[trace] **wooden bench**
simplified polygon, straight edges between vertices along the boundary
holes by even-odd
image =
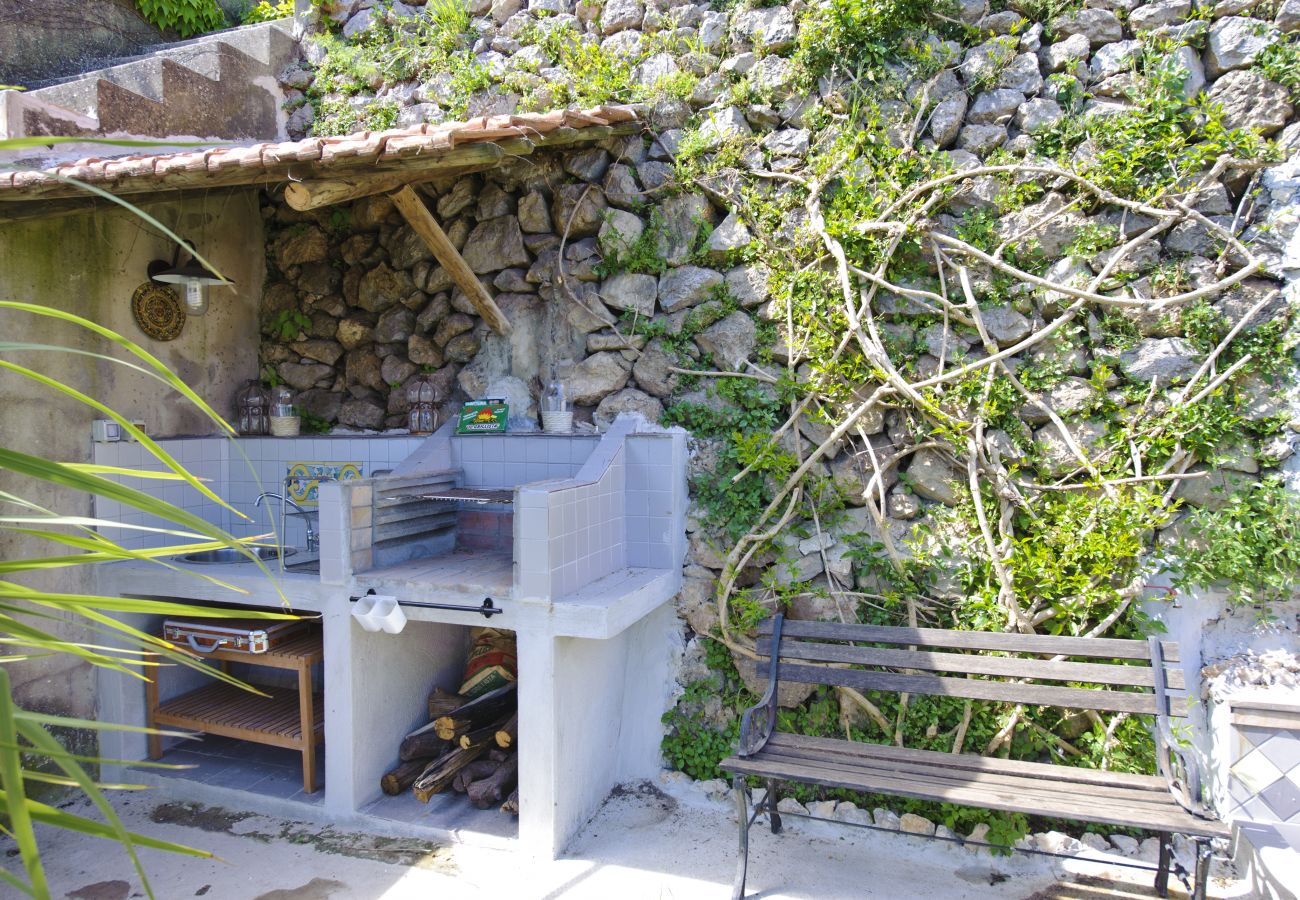
[[[1188,835],[1196,845],[1194,900],[1204,900],[1210,859],[1210,839],[1229,835],[1228,825],[1214,820],[1201,803],[1200,780],[1194,757],[1174,740],[1168,719],[1188,714],[1176,642],[1068,637],[788,621],[778,615],[759,626],[759,674],[769,679],[763,700],[743,714],[738,754],[720,763],[733,776],[739,810],[740,859],[732,898],[743,898],[747,867],[748,833],[759,814],[767,813],[773,834],[781,831],[777,784],[795,782],[1159,832],[1160,848],[1155,887],[1158,896],[1167,896],[1172,834]],[[1158,775],[1147,776],[774,732],[778,685],[783,682],[834,686],[1035,706],[1111,711],[1154,717]],[[767,780],[767,794],[750,815],[747,777]]]

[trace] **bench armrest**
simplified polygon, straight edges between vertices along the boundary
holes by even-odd
[[[773,620],[772,648],[768,688],[757,704],[745,710],[742,715],[738,752],[739,756],[746,757],[758,752],[766,743],[775,727],[777,714],[778,672],[779,650],[783,620],[783,614],[777,614]],[[756,729],[755,715],[762,714]]]
[[[1156,635],[1148,638],[1151,655],[1154,689],[1157,700],[1156,729],[1156,752],[1157,770],[1165,779],[1173,798],[1187,811],[1199,817],[1211,819],[1217,818],[1203,798],[1203,782],[1199,760],[1192,748],[1181,746],[1175,737],[1169,723],[1167,700],[1168,694],[1163,670],[1165,663],[1161,643]]]
[[[1180,746],[1176,740],[1166,720],[1161,717],[1158,724],[1157,747],[1158,769],[1167,781],[1170,792],[1178,803],[1189,812],[1199,817],[1213,819],[1218,818],[1203,799],[1203,781],[1199,759],[1193,748]]]

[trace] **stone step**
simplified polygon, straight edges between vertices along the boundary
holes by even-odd
[[[0,136],[78,135],[205,138],[231,140],[272,140],[285,138],[276,75],[300,55],[291,31],[292,19],[235,29],[160,47],[157,52],[22,93],[0,92]]]
[[[258,60],[269,68],[278,64],[283,68],[285,53],[291,53],[294,45],[292,18],[271,22],[254,24],[212,33],[181,41],[159,44],[149,48],[148,52],[121,57],[107,58],[95,61],[81,74],[28,83],[29,93],[94,77],[105,77],[115,81],[113,70],[166,56],[183,62],[187,54],[210,44],[225,43]]]

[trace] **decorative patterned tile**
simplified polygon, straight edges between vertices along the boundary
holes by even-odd
[[[1230,815],[1231,819],[1248,819],[1254,821],[1271,821],[1275,818],[1270,808],[1259,797],[1255,797],[1235,807]]]
[[[318,489],[321,480],[345,481],[362,478],[365,463],[361,461],[349,462],[327,462],[291,461],[286,468],[286,477],[290,498],[305,507],[314,507],[318,505]]]
[[[1236,731],[1252,746],[1258,746],[1276,735],[1278,730],[1270,727],[1236,725]]]
[[[1230,799],[1236,804],[1244,803],[1252,797],[1256,796],[1256,792],[1249,787],[1237,777],[1230,777],[1228,780],[1228,791]]]
[[[1269,807],[1277,817],[1283,821],[1289,821],[1300,815],[1300,785],[1288,778],[1282,778],[1262,791],[1259,796]]]
[[[1231,775],[1238,779],[1254,793],[1258,793],[1282,777],[1282,772],[1261,752],[1257,750],[1248,754],[1230,768]]]
[[[1259,750],[1284,773],[1289,772],[1300,766],[1300,736],[1295,736],[1294,732],[1286,730],[1280,730],[1273,737],[1259,745]]]

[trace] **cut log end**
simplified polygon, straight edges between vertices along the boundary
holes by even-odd
[[[501,807],[501,811],[518,816],[519,812],[519,793],[517,788],[515,788]]]

